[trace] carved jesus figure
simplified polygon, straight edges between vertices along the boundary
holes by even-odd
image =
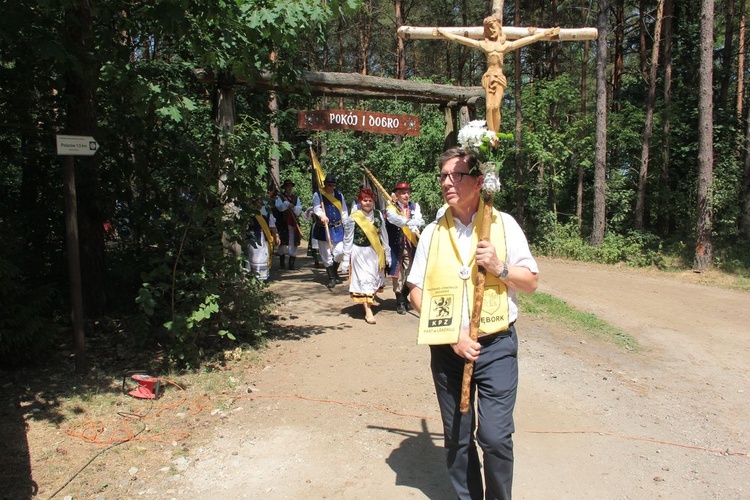
[[[446,38],[471,47],[480,49],[486,53],[487,59],[487,69],[482,79],[482,85],[486,92],[486,119],[488,129],[495,132],[499,131],[501,119],[501,107],[504,91],[507,86],[507,80],[503,72],[504,54],[548,37],[557,36],[560,31],[559,27],[550,29],[511,41],[507,40],[501,24],[497,18],[490,16],[485,18],[483,22],[485,39],[481,40],[476,40],[463,36],[454,34],[441,28],[436,28],[434,32]],[[529,28],[529,32],[534,32],[535,28]]]

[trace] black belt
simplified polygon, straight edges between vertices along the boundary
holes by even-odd
[[[491,341],[497,338],[507,337],[511,336],[513,332],[512,328],[515,322],[515,321],[509,324],[508,329],[501,331],[492,333],[478,337],[479,342]]]
[[[342,226],[342,222],[340,219],[339,221],[333,222],[334,223],[329,222],[328,227],[330,228],[334,228]]]

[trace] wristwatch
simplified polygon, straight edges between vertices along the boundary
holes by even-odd
[[[507,262],[505,262],[504,261],[502,270],[498,277],[501,279],[506,279],[508,276],[509,269],[508,268]]]

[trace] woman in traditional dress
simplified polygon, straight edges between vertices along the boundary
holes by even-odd
[[[385,269],[390,263],[390,251],[388,237],[382,213],[374,208],[375,193],[369,187],[360,188],[358,199],[361,208],[350,215],[355,222],[350,261],[350,284],[349,288],[350,296],[354,302],[362,303],[365,311],[365,321],[369,324],[376,324],[372,309],[376,293],[382,292],[385,280]]]

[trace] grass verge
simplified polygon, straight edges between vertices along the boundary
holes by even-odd
[[[549,294],[537,292],[533,294],[518,293],[519,307],[527,314],[542,320],[556,323],[568,329],[580,332],[597,339],[612,342],[636,353],[639,349],[637,341],[631,336],[622,330],[613,326],[597,317],[596,315],[578,310],[570,306],[565,302]]]

